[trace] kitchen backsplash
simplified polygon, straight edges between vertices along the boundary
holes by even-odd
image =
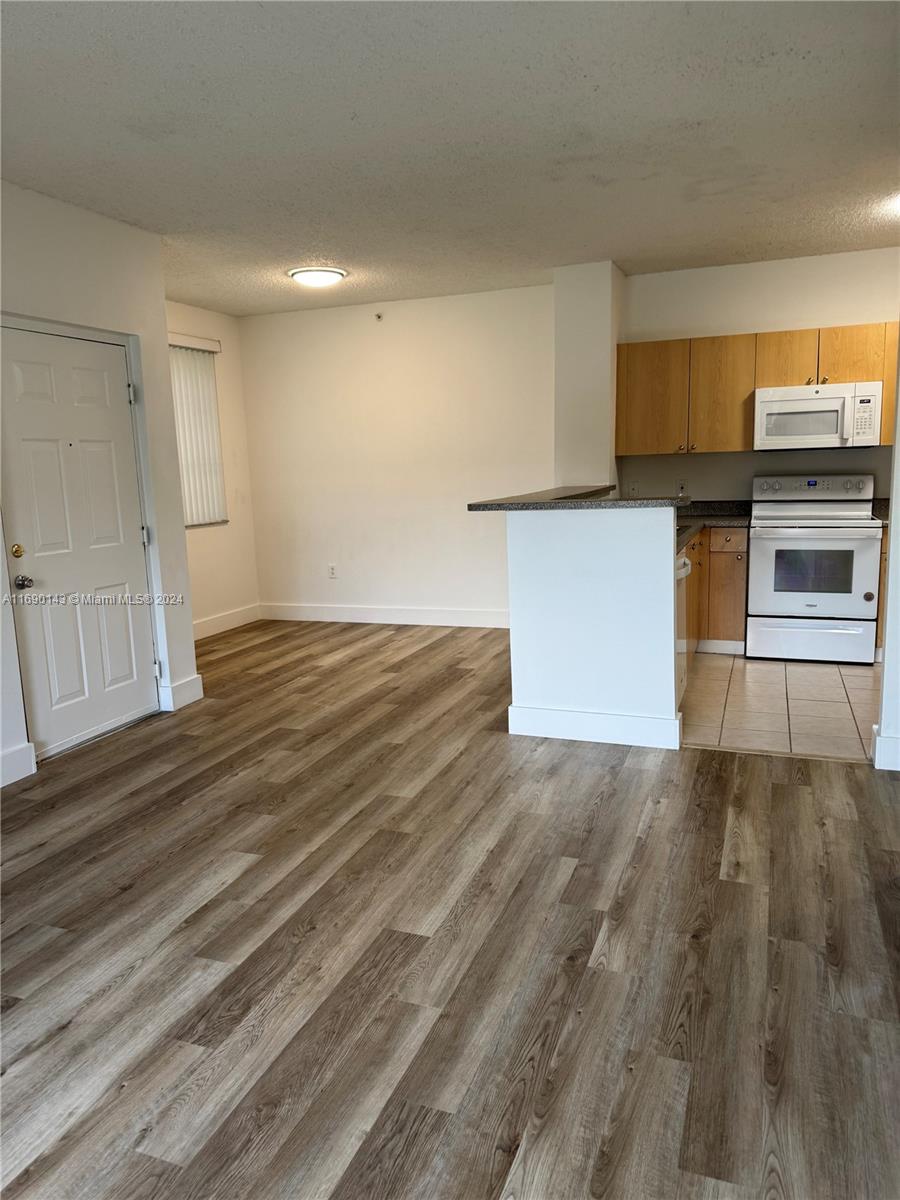
[[[800,451],[687,454],[622,457],[617,459],[620,494],[643,496],[677,494],[681,481],[686,485],[684,491],[694,499],[750,499],[753,476],[764,474],[870,473],[875,475],[875,495],[881,497],[889,497],[892,446]]]

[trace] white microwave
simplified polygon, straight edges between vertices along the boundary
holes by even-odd
[[[826,384],[792,387],[756,388],[755,396],[754,450],[773,450],[865,446],[877,445],[880,441],[882,382],[857,382],[842,384]]]

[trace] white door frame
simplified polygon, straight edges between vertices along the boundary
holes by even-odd
[[[66,323],[0,312],[0,327],[80,340],[104,343],[123,347],[126,360],[126,372],[130,396],[131,423],[134,440],[138,490],[142,523],[149,534],[144,550],[149,590],[153,595],[163,593],[155,510],[150,473],[149,442],[146,423],[141,366],[140,338],[136,335],[73,325]],[[163,608],[154,603],[150,608],[154,660],[159,664],[162,660],[161,649],[166,644]],[[158,673],[156,683],[158,701],[161,697]],[[21,657],[16,638],[17,657]],[[25,716],[27,728],[28,714],[26,708]]]

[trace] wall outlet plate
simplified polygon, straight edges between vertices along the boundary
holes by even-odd
[[[640,496],[640,483],[637,481],[633,481],[628,484],[627,492],[627,496],[631,498],[636,498]]]
[[[676,483],[677,494],[680,496],[687,494],[688,488],[688,484],[686,480],[678,480]]]

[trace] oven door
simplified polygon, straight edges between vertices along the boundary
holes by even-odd
[[[852,444],[853,430],[854,402],[852,387],[845,390],[838,387],[827,388],[831,394],[818,395],[812,398],[802,397],[771,398],[757,393],[755,409],[754,449],[759,450],[776,450],[806,448],[826,448],[845,447]],[[785,389],[772,389],[781,392]]]
[[[750,531],[748,612],[752,615],[876,619],[882,529],[802,528],[754,529]]]

